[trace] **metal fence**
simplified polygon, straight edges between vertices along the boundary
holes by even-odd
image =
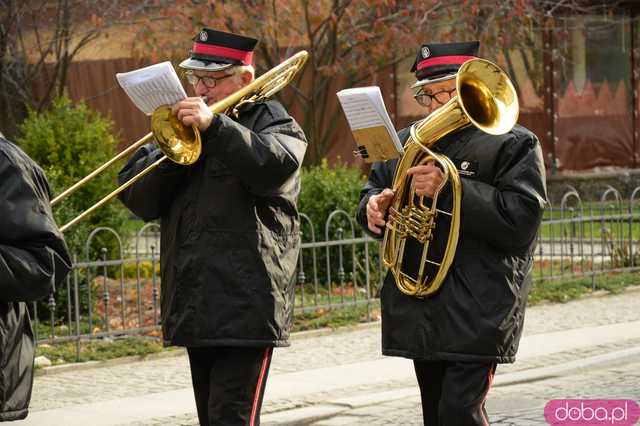
[[[51,295],[47,313],[33,305],[36,337],[39,343],[75,342],[79,354],[81,340],[137,335],[157,339],[160,333],[159,276],[159,225],[151,223],[146,225],[128,240],[110,228],[96,228],[87,238],[83,260],[75,259],[73,269],[56,299]],[[598,275],[603,273],[636,271],[640,265],[640,186],[625,199],[614,187],[606,187],[600,196],[584,202],[574,188],[569,187],[556,206],[551,203],[546,210],[538,236],[534,272],[534,280],[564,280],[575,277],[590,277],[595,290]],[[365,235],[352,217],[343,210],[336,210],[329,215],[322,230],[305,214],[301,214],[302,248],[298,261],[295,290],[295,312],[299,315],[317,311],[357,307],[370,320],[384,275],[379,242]],[[101,256],[97,259],[90,257],[96,236],[105,233],[113,235],[119,245],[118,256],[108,259],[106,249],[99,250]],[[65,303],[65,310],[55,305]],[[66,294],[66,300],[60,300],[62,294]]]
[[[557,206],[550,203],[545,212],[545,218],[538,234],[538,242],[535,260],[536,268],[534,276],[536,281],[564,279],[568,277],[591,277],[594,290],[597,284],[597,276],[604,273],[629,272],[637,271],[640,266],[640,187],[635,188],[625,199],[615,187],[607,185],[600,194],[587,201],[583,200],[575,188],[568,187]]]

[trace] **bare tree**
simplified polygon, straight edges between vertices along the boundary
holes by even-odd
[[[269,68],[298,49],[307,49],[311,54],[302,85],[292,86],[295,102],[303,108],[303,126],[311,142],[310,159],[314,163],[324,156],[334,137],[335,125],[341,110],[335,108],[335,91],[342,87],[366,84],[381,70],[413,55],[418,45],[426,41],[481,40],[484,54],[490,57],[503,56],[509,72],[513,75],[515,54],[540,95],[543,89],[541,32],[550,31],[560,35],[567,30],[567,21],[578,15],[609,14],[617,8],[621,1],[583,0],[438,0],[421,1],[355,0],[257,0],[211,1],[178,0],[157,2],[158,8],[150,14],[137,39],[141,51],[156,56],[180,58],[188,47],[188,37],[204,25],[218,29],[249,34],[261,39],[259,68]],[[154,31],[160,20],[164,20],[163,32]],[[150,53],[147,46],[155,46]]]
[[[502,56],[506,63],[507,71],[515,77],[514,62],[517,58],[522,64],[526,75],[539,95],[543,94],[543,53],[551,53],[553,47],[542,42],[544,37],[552,37],[560,40],[565,39],[573,28],[576,16],[598,16],[604,19],[619,11],[623,1],[617,0],[506,0],[497,1],[475,0],[450,0],[441,2],[439,11],[444,9],[457,10],[452,19],[451,30],[445,35],[450,39],[476,39],[481,41],[485,55],[492,57]],[[514,79],[514,84],[518,87],[518,81]]]
[[[302,124],[311,143],[306,159],[312,162],[319,161],[326,153],[335,135],[336,123],[342,113],[337,107],[335,92],[341,88],[368,83],[379,71],[414,53],[417,32],[431,27],[428,22],[421,28],[417,25],[429,5],[436,5],[438,1],[422,1],[417,9],[418,2],[379,0],[333,0],[321,1],[299,0],[247,0],[196,2],[187,0],[178,0],[159,7],[155,14],[150,14],[137,39],[138,50],[150,55],[178,58],[182,57],[188,48],[188,38],[203,26],[250,35],[260,39],[258,68],[264,70],[272,67],[296,51],[306,49],[311,53],[302,78],[297,84],[292,84],[281,98],[285,102],[295,100],[296,106],[302,109]],[[163,17],[166,25],[161,32],[154,31]],[[155,46],[149,53],[148,46]]]
[[[9,136],[15,135],[19,123],[23,120],[27,109],[41,110],[54,98],[58,97],[64,93],[69,66],[79,52],[96,39],[107,29],[124,17],[133,9],[140,9],[146,2],[136,2],[137,6],[128,6],[123,9],[123,0],[0,0],[0,128]]]

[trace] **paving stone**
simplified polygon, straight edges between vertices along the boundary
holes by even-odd
[[[43,410],[189,388],[191,384],[187,356],[178,356],[99,368],[66,372],[36,377],[31,406],[32,411]],[[280,374],[381,359],[379,326],[296,340],[291,348],[275,349],[270,374]],[[563,304],[550,304],[530,307],[526,315],[524,334],[530,335],[577,328],[640,320],[640,291],[631,291],[624,294],[590,298]],[[638,399],[639,365],[635,369],[635,376],[626,365],[613,367],[601,378],[610,388],[599,387],[589,379],[597,372],[575,375],[577,381],[546,381],[542,384],[532,383],[518,389],[518,395],[531,401],[537,401],[538,405],[522,413],[522,419],[541,420],[540,404],[544,405],[551,395],[580,395],[627,394]],[[357,387],[296,398],[270,400],[267,387],[263,415],[318,404],[331,399],[373,392],[370,388]],[[511,365],[499,365],[498,374],[563,363],[577,358],[574,352],[562,352],[547,356],[519,361]],[[640,345],[640,340],[629,340],[610,345],[595,345],[580,351],[581,358]],[[405,407],[389,406],[395,416],[400,409],[408,424],[421,424],[420,404],[417,396]],[[196,413],[172,418],[154,419],[133,426],[186,425],[197,424]],[[414,380],[383,382],[384,389],[389,390],[417,386]],[[511,418],[498,410],[496,424],[511,424]],[[361,421],[363,425],[394,424],[367,417]],[[502,395],[499,386],[492,393],[507,400],[507,394]],[[513,392],[514,386],[508,386],[509,392]],[[616,380],[604,380],[613,376]],[[379,409],[388,408],[383,404]]]

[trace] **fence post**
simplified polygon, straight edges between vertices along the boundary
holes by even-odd
[[[77,257],[74,253],[73,265],[74,264],[73,272],[74,294],[75,316],[76,343],[76,362],[80,361],[81,346],[80,317],[80,304],[78,277],[77,261]]]
[[[298,268],[297,281],[299,285],[300,289],[300,306],[304,311],[305,301],[304,302],[305,295],[305,285],[306,277],[304,271],[303,252],[302,247],[302,237],[304,233],[300,232],[299,242],[300,246],[298,262]],[[294,301],[293,299],[294,308],[295,310],[295,285],[294,287]]]
[[[49,293],[48,305],[50,312],[50,319],[51,333],[50,338],[51,344],[53,344],[55,335],[55,315],[56,303],[55,299],[54,292]]]
[[[151,245],[152,269],[152,287],[153,309],[153,323],[154,327],[158,325],[157,304],[158,292],[157,288],[156,279],[156,270],[155,265],[156,261],[155,252],[155,245]]]
[[[101,248],[101,253],[103,264],[103,302],[105,311],[104,318],[105,325],[105,329],[107,333],[110,331],[109,316],[109,308],[110,296],[108,287],[107,276],[107,267],[106,263],[107,259],[107,248]]]
[[[341,304],[344,305],[344,294],[345,290],[344,286],[345,282],[345,275],[343,255],[343,250],[342,243],[338,245],[339,256],[338,279],[339,284],[340,288],[341,300]],[[339,227],[337,231],[337,237],[340,242],[343,238],[344,231],[342,227]]]

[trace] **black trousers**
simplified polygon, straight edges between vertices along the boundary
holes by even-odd
[[[193,386],[200,426],[224,425],[235,426],[256,426],[260,424],[260,414],[267,377],[272,356],[272,348],[222,347],[209,347],[205,348],[187,348],[189,359]]]
[[[485,402],[495,373],[496,363],[455,362],[445,361],[420,361],[414,360],[414,367],[421,394],[423,417],[425,426],[485,426],[490,424],[485,407]]]

